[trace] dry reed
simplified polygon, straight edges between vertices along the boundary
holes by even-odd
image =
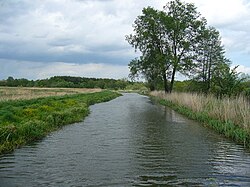
[[[221,99],[217,99],[217,98],[211,95],[205,95],[194,93],[178,93],[166,94],[163,92],[159,92],[154,91],[149,94],[172,102],[181,106],[184,106],[191,109],[194,112],[204,112],[209,116],[222,121],[227,122],[233,122],[234,124],[239,126],[250,132],[250,105],[248,101],[242,96],[235,98],[230,98],[226,97]]]
[[[43,88],[29,87],[31,88],[23,87],[0,87],[0,102],[3,101],[14,100],[25,99],[23,100],[38,98],[52,96],[60,96],[70,94],[86,93],[90,93],[97,92],[101,91],[101,89],[97,89],[77,88]]]

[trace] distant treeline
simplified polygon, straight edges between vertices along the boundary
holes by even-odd
[[[20,79],[14,79],[13,77],[9,77],[5,80],[0,80],[0,86],[17,87],[36,87],[71,88],[96,88],[118,90],[164,90],[164,85],[162,81],[158,81],[154,82],[154,86],[150,85],[153,83],[133,82],[129,81],[125,79],[115,80],[116,79],[88,78],[82,77],[60,76],[55,76],[47,79],[35,80],[30,80],[22,78]],[[176,81],[172,91],[179,92],[202,92],[204,86],[201,82],[194,80],[186,80],[182,81]],[[244,94],[242,95],[250,96],[250,79],[244,79],[243,81],[237,82],[237,90],[235,85],[234,87],[235,95]],[[225,89],[229,89],[229,86],[225,86]],[[216,95],[216,87],[213,93]],[[227,93],[223,95],[228,95]],[[227,85],[229,84],[224,84]]]
[[[93,88],[110,89],[117,90],[121,89],[122,90],[126,89],[135,90],[146,89],[145,84],[141,82],[132,82],[125,79],[115,80],[116,79],[111,79],[93,78],[77,77],[65,76],[55,76],[47,79],[35,80],[29,80],[24,78],[18,79],[12,78],[14,77],[9,77],[5,80],[1,80],[0,82],[0,86],[19,87],[17,86],[28,87],[51,87],[70,88]]]

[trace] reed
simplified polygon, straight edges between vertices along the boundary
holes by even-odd
[[[207,124],[211,126],[221,133],[225,134],[225,135],[243,143],[246,144],[246,141],[249,141],[250,137],[250,105],[246,98],[242,96],[235,98],[231,98],[225,97],[221,99],[216,98],[212,95],[206,95],[194,93],[176,93],[166,94],[163,92],[155,92],[150,92],[150,95],[164,100],[166,105],[171,106],[180,111],[183,110],[189,110],[189,112],[183,112],[186,113],[191,113],[193,114],[188,114],[190,118],[196,119]],[[218,125],[213,125],[210,121],[217,121]],[[237,137],[241,135],[243,137]]]

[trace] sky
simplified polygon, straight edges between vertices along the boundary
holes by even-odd
[[[125,36],[133,32],[132,25],[137,16],[141,14],[143,7],[150,6],[160,10],[169,0],[0,0],[0,80],[12,76],[15,78],[40,79],[48,78],[52,76],[63,75],[87,77],[108,78],[112,78],[119,79],[128,77],[129,72],[128,63],[138,55],[130,45],[126,42]],[[214,27],[220,31],[223,44],[226,50],[226,57],[232,60],[232,66],[239,65],[238,71],[250,74],[250,0],[187,0],[184,2],[194,3],[201,14],[208,20],[208,24]]]

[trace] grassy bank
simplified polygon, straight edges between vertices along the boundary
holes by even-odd
[[[244,146],[250,147],[250,106],[248,102],[242,97],[240,97],[233,99],[226,98],[222,99],[218,99],[211,95],[207,96],[198,94],[184,93],[178,93],[166,94],[163,92],[151,92],[150,95],[157,99],[162,104],[168,106],[172,108],[178,112],[185,115],[190,118],[201,122],[207,126],[214,129],[218,132],[232,139],[237,142],[246,145]]]
[[[0,102],[0,154],[12,151],[16,148],[35,140],[40,139],[45,136],[49,133],[67,124],[82,121],[85,116],[89,113],[88,106],[96,103],[108,101],[115,98],[119,96],[119,94],[114,92],[106,91],[101,92],[80,94],[67,95],[61,96],[53,96],[42,98],[26,100],[18,100],[4,101]]]

